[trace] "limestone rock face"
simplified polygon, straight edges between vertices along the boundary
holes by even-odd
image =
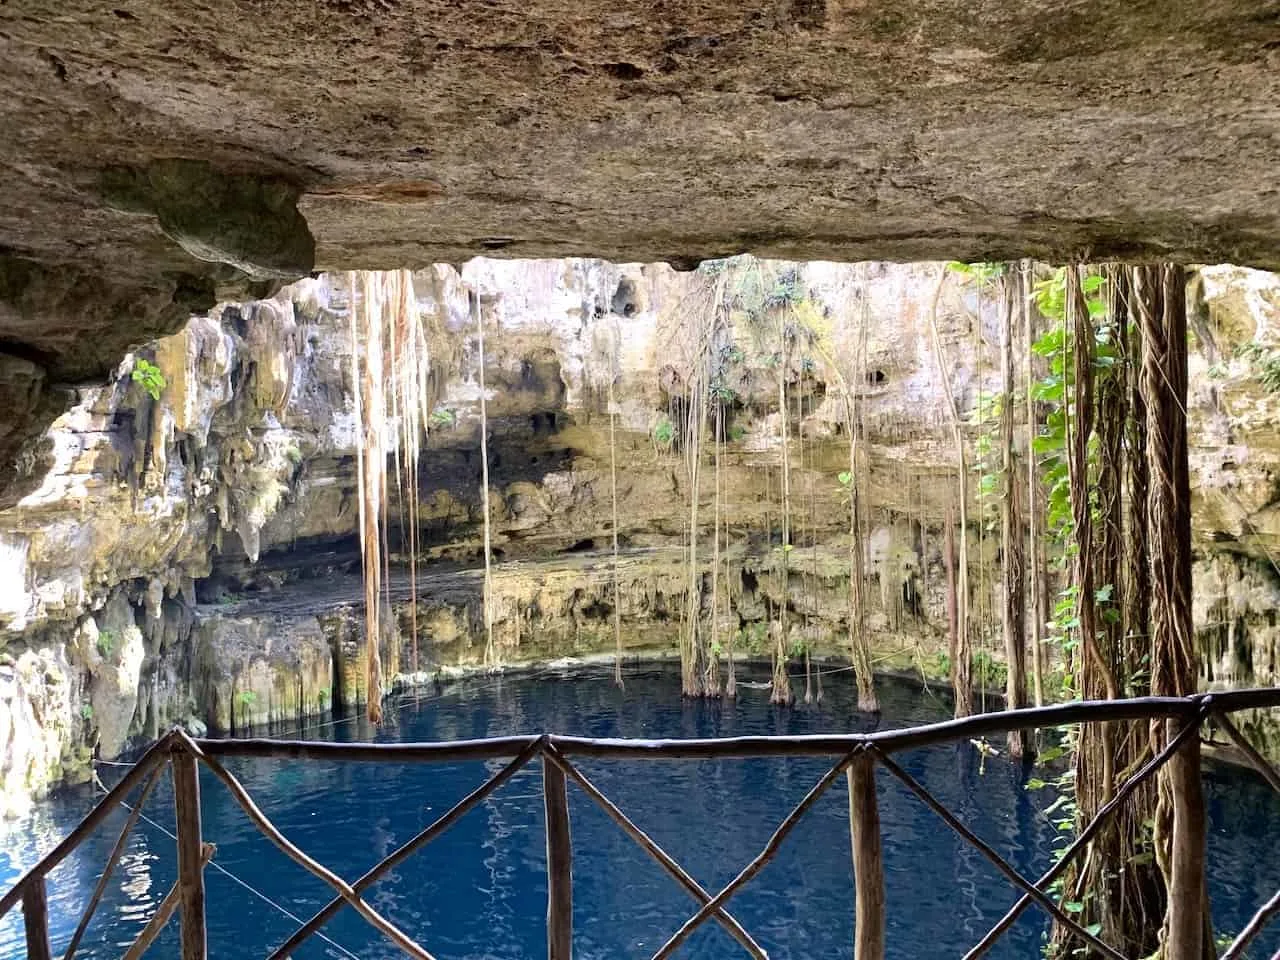
[[[33,797],[43,796],[50,785],[60,780],[88,778],[89,750],[82,745],[81,732],[86,715],[80,677],[69,663],[66,648],[57,644],[34,644],[0,666],[0,815],[9,816],[24,812]]]
[[[1118,254],[1277,263],[1276,218],[1268,195],[1276,125],[1275,21],[1227,0],[1173,0],[1150,8],[1106,0],[1058,6],[1005,0],[962,11],[939,0],[859,3],[705,2],[673,10],[649,0],[586,4],[552,0],[498,7],[427,0],[326,4],[279,0],[257,14],[215,4],[178,8],[159,0],[72,11],[54,0],[25,0],[5,30],[4,165],[12,171],[0,244],[46,263],[84,261],[99,272],[152,281],[175,271],[217,276],[205,259],[251,270],[267,258],[244,256],[242,242],[190,242],[174,211],[196,205],[207,224],[226,220],[229,197],[269,210],[272,184],[283,181],[299,191],[321,269],[455,262],[492,250],[525,257],[588,254],[621,261],[692,260],[747,251],[798,259],[1067,257],[1089,249],[1097,259]],[[158,202],[123,202],[103,172],[136,172]]]
[[[0,765],[6,797],[16,798],[83,771],[91,750],[107,758],[178,723],[230,732],[364,702],[366,650],[359,571],[349,293],[344,275],[321,275],[257,301],[224,304],[125,359],[107,386],[79,389],[76,402],[39,441],[48,462],[16,504],[0,511],[0,643]],[[714,268],[683,274],[664,264],[481,260],[420,270],[412,276],[432,355],[429,433],[418,469],[420,563],[415,610],[407,575],[395,565],[380,644],[388,687],[414,685],[448,669],[481,665],[486,641],[480,576],[479,349],[466,288],[478,290],[485,338],[496,654],[506,663],[590,655],[614,649],[613,608],[618,604],[624,652],[671,653],[688,600],[689,483],[675,441],[660,439],[679,417],[691,357],[701,348],[688,320],[721,281]],[[745,310],[730,311],[720,388],[732,395],[720,458],[723,542],[719,608],[710,604],[711,476],[702,485],[703,616],[717,625],[717,643],[743,657],[766,653],[771,609],[790,598],[788,642],[827,656],[847,648],[848,502],[838,476],[850,466],[841,374],[861,408],[860,495],[867,508],[868,620],[881,666],[931,675],[944,671],[946,600],[943,529],[955,494],[955,460],[929,320],[941,264],[765,264],[777,282],[805,293],[831,362],[782,361]],[[1199,274],[1191,398],[1198,627],[1206,650],[1206,683],[1276,682],[1278,641],[1270,624],[1280,533],[1274,518],[1280,461],[1271,377],[1280,283],[1272,274],[1215,266]],[[999,304],[951,281],[939,296],[938,337],[958,407],[967,418],[998,389]],[[787,388],[795,520],[789,557],[762,533],[779,522],[779,379]],[[998,610],[997,539],[976,521],[968,532],[974,609]],[[621,561],[616,591],[611,571],[610,459],[616,460]],[[406,556],[404,503],[392,489],[386,531],[397,562]],[[165,375],[157,400],[131,376],[139,358]],[[15,367],[16,382],[37,383],[39,370]]]
[[[103,758],[112,759],[120,754],[128,738],[137,704],[144,650],[142,633],[134,619],[134,611],[123,594],[117,593],[97,616],[86,620],[80,629],[78,637],[85,647],[84,654],[88,664],[90,701],[93,719],[98,731],[98,748]]]
[[[232,732],[271,723],[321,714],[330,710],[334,660],[329,641],[315,616],[286,620],[270,617],[238,617],[230,613],[213,613],[202,617],[193,637],[195,664],[193,694],[206,723],[214,729]]]
[[[271,284],[322,269],[420,267],[494,253],[523,257],[590,256],[681,264],[744,252],[797,259],[1167,258],[1280,266],[1280,223],[1273,183],[1280,142],[1280,43],[1275,18],[1232,0],[1033,2],[997,0],[971,8],[940,0],[755,0],[682,4],[556,0],[493,4],[436,0],[264,0],[248,5],[143,0],[71,10],[60,0],[11,0],[0,40],[5,201],[0,220],[0,341],[12,355],[38,359],[56,382],[100,377],[130,347],[176,329],[186,313],[219,299],[269,296]],[[53,416],[7,408],[4,433],[38,434]],[[21,479],[23,448],[0,444],[0,485]]]
[[[1191,358],[1192,383],[1189,433],[1191,438],[1195,527],[1203,538],[1261,558],[1280,555],[1280,379],[1280,283],[1275,274],[1235,267],[1212,267],[1201,270],[1203,282],[1194,349]]]

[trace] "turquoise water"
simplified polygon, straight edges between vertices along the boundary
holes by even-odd
[[[292,735],[343,740],[425,741],[539,732],[650,738],[859,731],[940,720],[949,714],[948,704],[906,683],[881,684],[885,715],[876,722],[855,714],[848,672],[828,675],[823,703],[786,710],[770,707],[766,688],[745,688],[736,702],[681,702],[677,670],[647,666],[629,671],[623,693],[612,686],[610,671],[474,679],[394,706],[376,733],[357,718]],[[366,895],[374,906],[440,959],[545,957],[545,864],[540,771],[535,763]],[[674,761],[583,761],[583,772],[705,886],[718,889],[759,851],[782,818],[828,768],[822,760]],[[319,861],[353,880],[503,766],[499,761],[430,766],[235,760],[228,765],[283,832]],[[961,956],[1018,897],[994,869],[882,770],[879,782],[888,904],[890,958]],[[853,891],[843,777],[790,835],[775,861],[730,902],[731,910],[776,960],[851,957]],[[569,786],[574,847],[575,956],[581,960],[649,956],[696,909],[692,900],[585,796]],[[305,920],[329,899],[329,889],[286,859],[257,832],[219,783],[202,773],[204,833],[218,848],[216,863],[275,903],[270,905],[221,871],[207,871],[210,955],[216,958],[265,956],[298,926],[282,910]],[[1055,830],[1041,811],[1046,795],[1024,790],[1026,770],[996,758],[981,766],[974,746],[965,743],[912,752],[899,761],[974,830],[1030,876],[1048,868]],[[1219,929],[1235,931],[1280,885],[1280,798],[1247,772],[1221,769],[1209,772],[1211,890]],[[172,797],[167,781],[152,796],[136,833],[78,956],[116,958],[137,934],[175,878]],[[27,820],[8,825],[0,850],[0,884],[7,885],[71,828],[95,800],[90,789],[63,790]],[[55,956],[65,947],[125,816],[121,813],[53,874],[50,891]],[[295,955],[302,957],[377,958],[400,955],[349,908]],[[1044,922],[1033,908],[990,955],[1008,960],[1037,956]],[[718,926],[709,923],[693,936],[679,956],[708,960],[746,955]],[[20,913],[16,910],[0,924],[0,958],[24,956]],[[177,923],[173,923],[150,956],[177,956]],[[1280,945],[1275,935],[1254,956],[1269,957]]]

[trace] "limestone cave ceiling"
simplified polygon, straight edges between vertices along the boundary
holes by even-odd
[[[488,254],[528,257],[580,255],[685,263],[742,251],[795,259],[1162,257],[1280,267],[1280,3],[1219,0],[688,0],[464,0],[113,0],[8,0],[0,5],[0,160],[5,174],[0,213],[0,349],[62,382],[101,375],[131,343],[174,327],[191,309],[317,269],[418,265]]]

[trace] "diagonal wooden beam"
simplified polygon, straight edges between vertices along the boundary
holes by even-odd
[[[1113,960],[1127,960],[1122,954],[1089,932],[1056,904],[1051,898],[1009,864],[997,851],[975,834],[908,773],[892,760],[874,748],[871,748],[885,768],[902,782],[954,831],[974,847],[1006,877],[1046,910],[1057,920],[1096,949]]]
[[[1224,713],[1215,712],[1214,719],[1233,742],[1246,756],[1259,773],[1276,791],[1280,793],[1280,774],[1272,764],[1264,758]]]
[[[1129,798],[1136,789],[1166,763],[1189,738],[1198,732],[1200,724],[1207,713],[1207,708],[1202,708],[1200,715],[1194,722],[1187,723],[1162,751],[1133,775],[1101,809],[1052,867],[1035,882],[1038,888],[1045,888],[1066,871],[1077,854],[1091,842],[1113,812]],[[976,960],[985,955],[994,944],[1016,921],[1021,914],[1033,901],[1029,894],[1024,894],[992,928],[982,940],[964,956],[963,960]]]
[[[431,842],[451,827],[468,812],[484,801],[518,772],[536,755],[543,740],[536,740],[528,745],[500,771],[461,800],[452,808],[422,831],[368,871],[351,886],[356,893],[361,893],[402,863],[417,851]],[[269,960],[282,960],[290,955],[307,939],[315,933],[348,902],[339,895],[332,900],[270,955]]]
[[[290,859],[329,885],[373,926],[386,936],[406,953],[418,960],[436,960],[433,956],[361,898],[357,892],[342,878],[315,860],[286,838],[272,822],[259,808],[239,781],[215,759],[204,755],[199,746],[182,731],[175,731],[180,746],[188,750],[218,778],[260,831]]]
[[[860,743],[842,757],[811,789],[779,826],[760,853],[727,885],[709,901],[674,934],[666,942],[653,956],[652,960],[667,960],[682,943],[744,885],[757,875],[774,856],[782,843],[798,822],[866,747]]]
[[[629,836],[703,907],[712,900],[711,895],[664,850],[631,820],[580,771],[552,745],[543,749],[547,759],[561,769],[568,778],[572,780]],[[722,908],[715,911],[714,918],[757,960],[768,960],[766,952],[728,911]]]
[[[142,810],[163,769],[163,767],[152,771],[144,783],[143,788],[117,838],[104,868],[65,953],[63,960],[73,960],[84,935],[101,900],[114,869],[123,853],[127,842],[141,814]]]
[[[1222,956],[1221,960],[1238,960],[1250,944],[1280,912],[1280,892],[1277,892],[1269,901],[1260,908]]]

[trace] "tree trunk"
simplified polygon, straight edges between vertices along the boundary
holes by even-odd
[[[1153,285],[1159,292],[1160,315],[1141,310],[1143,342],[1142,392],[1146,403],[1146,430],[1150,485],[1147,502],[1147,522],[1151,540],[1151,656],[1152,694],[1164,696],[1185,696],[1196,692],[1198,665],[1192,625],[1190,489],[1186,424],[1187,366],[1186,272],[1180,265],[1167,264],[1139,271],[1137,286]],[[1155,821],[1156,853],[1169,890],[1162,940],[1166,960],[1200,960],[1213,955],[1204,872],[1205,844],[1204,807],[1199,770],[1198,742],[1192,741],[1159,774],[1159,799]],[[1163,747],[1170,737],[1173,724],[1152,723],[1152,749]]]
[[[1109,305],[1103,342],[1116,352],[1114,362],[1100,365],[1089,360],[1096,412],[1072,411],[1079,431],[1072,439],[1073,458],[1090,443],[1083,424],[1096,425],[1096,469],[1086,464],[1077,476],[1073,463],[1073,504],[1088,502],[1090,521],[1096,512],[1099,528],[1095,537],[1092,526],[1080,540],[1076,577],[1089,576],[1088,586],[1081,586],[1080,609],[1090,615],[1082,619],[1081,644],[1085,654],[1078,664],[1078,695],[1085,699],[1113,698],[1123,693],[1128,644],[1121,617],[1124,588],[1121,562],[1124,527],[1121,481],[1126,472],[1123,440],[1130,411],[1127,393],[1128,373],[1122,344],[1127,321],[1127,284],[1123,269],[1109,268],[1105,279]],[[1143,786],[1098,834],[1084,863],[1069,874],[1071,888],[1083,891],[1081,920],[1100,925],[1104,937],[1128,955],[1145,956],[1156,947],[1154,935],[1163,902],[1163,890],[1144,846],[1144,823],[1154,809],[1154,787]],[[1143,738],[1136,736],[1133,724],[1085,724],[1078,736],[1075,777],[1078,826],[1084,826],[1115,794],[1119,772],[1136,768],[1142,761]],[[1076,276],[1069,279],[1076,287],[1068,293],[1075,330],[1077,359],[1093,351],[1095,336],[1093,322],[1080,323],[1089,313]],[[1077,483],[1085,488],[1077,502]],[[1085,629],[1094,640],[1086,644]]]

